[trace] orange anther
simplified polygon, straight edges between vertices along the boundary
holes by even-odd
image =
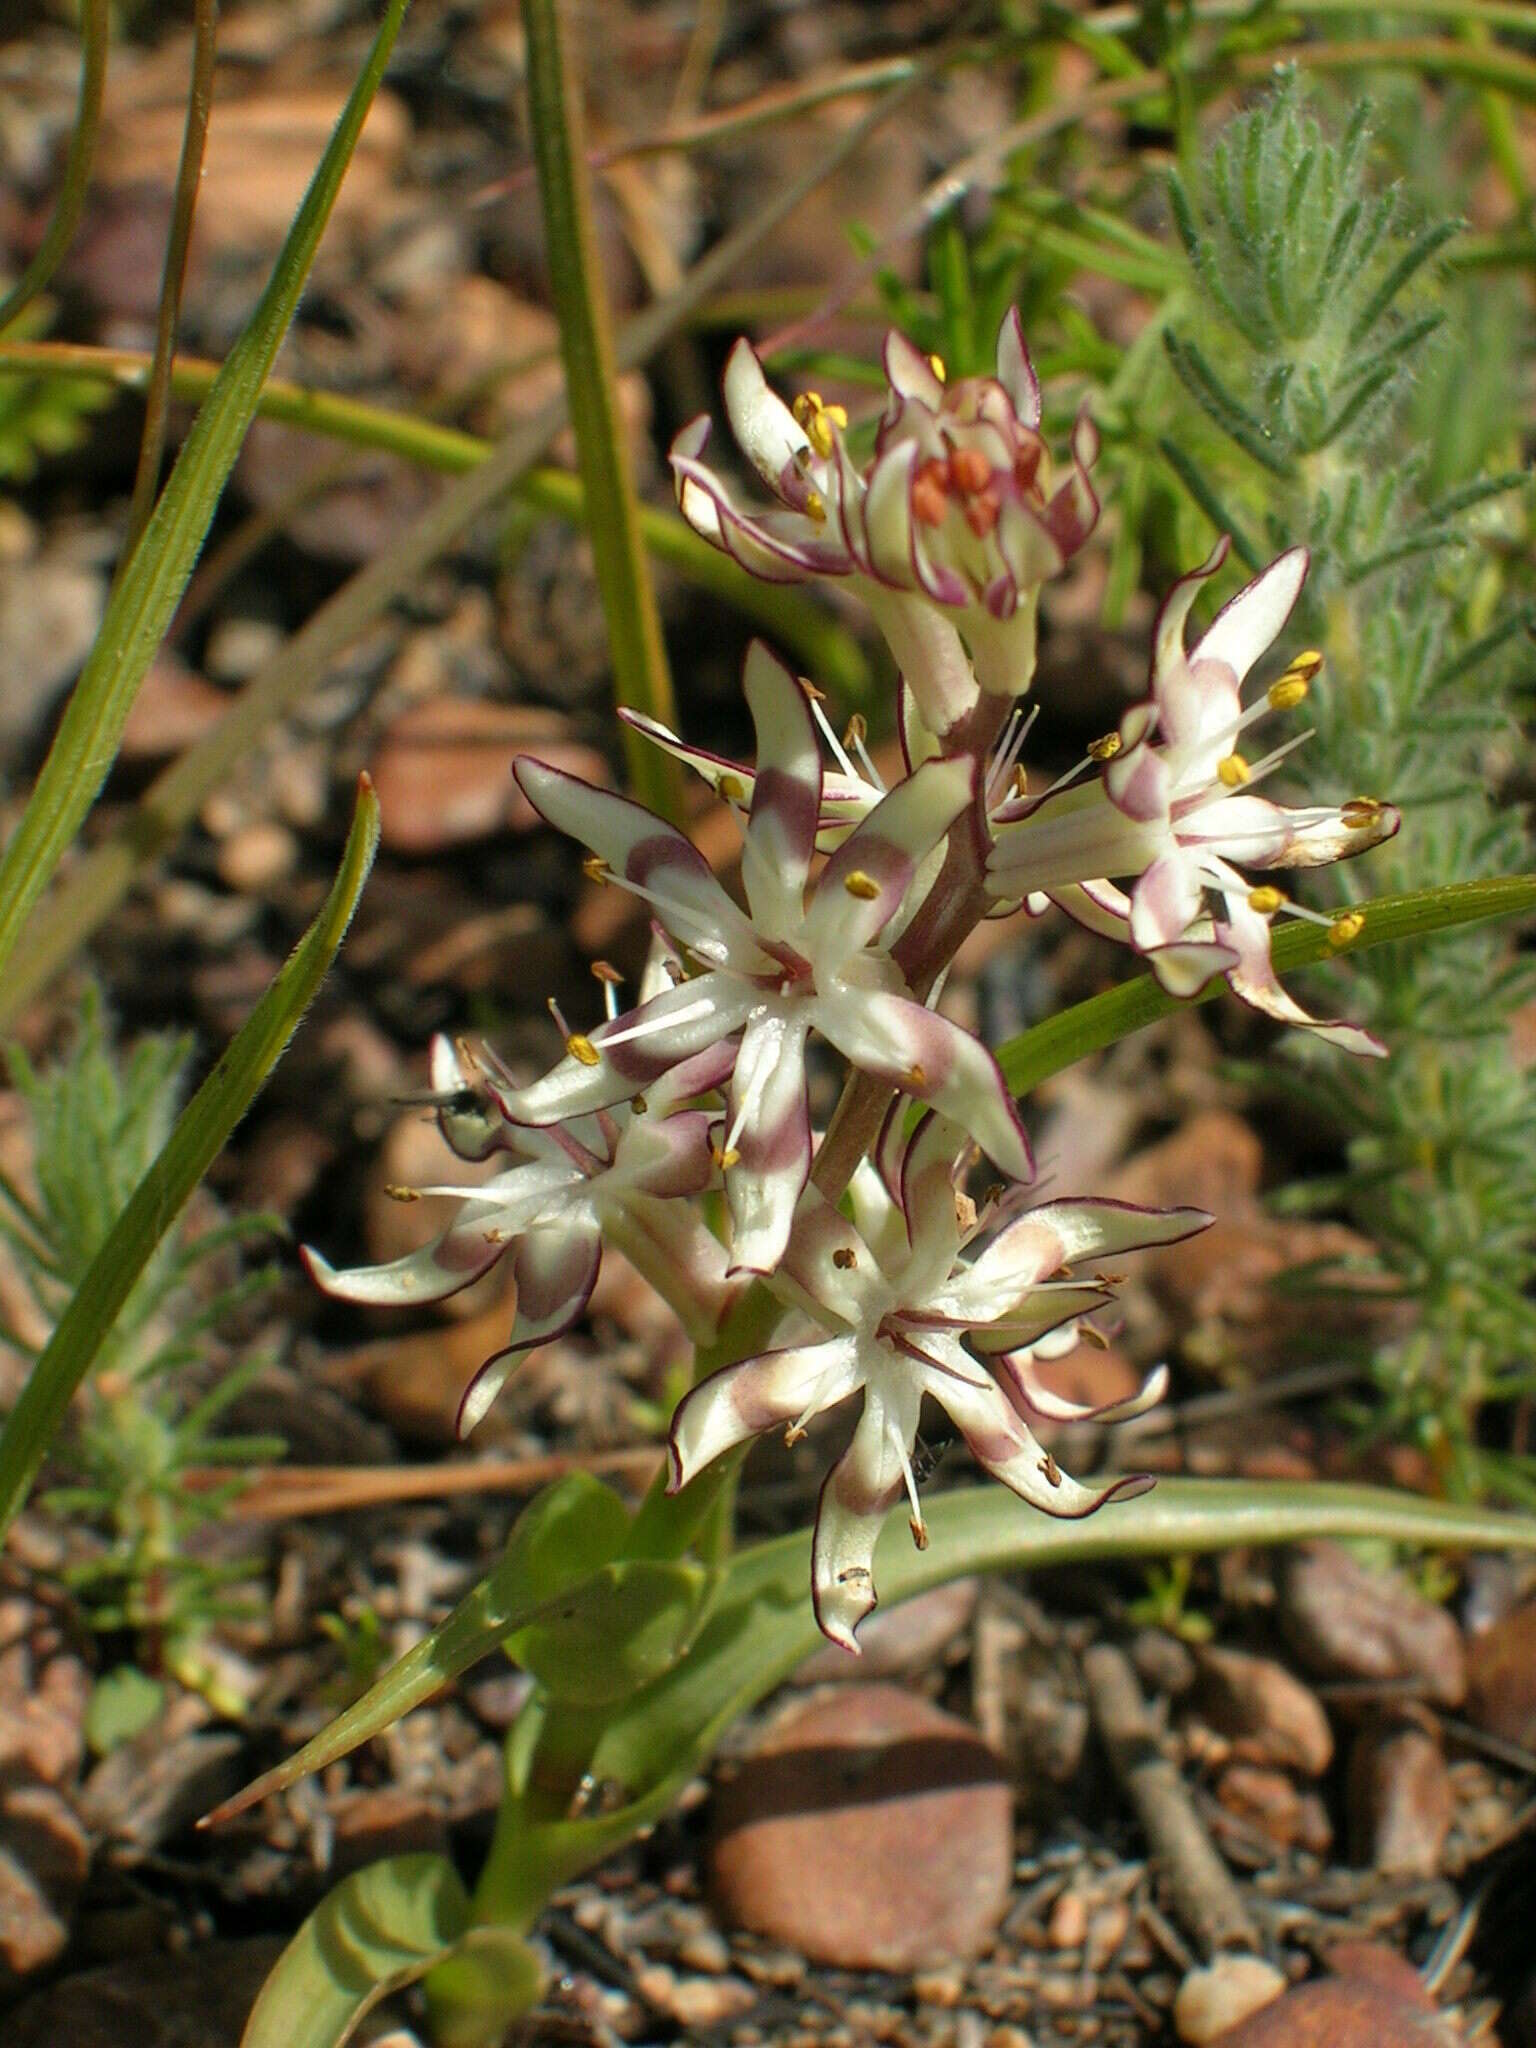
[[[950,460],[950,475],[956,488],[967,495],[983,492],[991,482],[993,468],[981,450],[974,448],[964,448],[955,450]]]

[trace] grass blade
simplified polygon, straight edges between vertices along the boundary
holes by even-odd
[[[545,248],[559,321],[566,390],[586,500],[587,526],[609,637],[617,702],[675,728],[677,722],[661,627],[640,534],[632,466],[617,396],[617,372],[607,295],[595,238],[586,167],[580,80],[571,56],[558,0],[523,0],[522,13],[528,56],[528,95],[545,230]],[[646,806],[675,821],[682,816],[679,770],[673,760],[626,726],[624,740],[631,790]]]
[[[58,201],[44,238],[21,277],[0,305],[0,335],[5,332],[48,284],[69,246],[82,213],[94,159],[106,73],[110,30],[110,0],[85,0],[81,10],[82,65],[75,120]]]
[[[164,636],[256,407],[257,398],[292,317],[350,159],[387,63],[409,0],[392,0],[255,311],[198,415],[144,535],[110,595],[96,642],[76,685],[26,810],[0,864],[0,969],[14,949],[29,911],[74,837],[110,767],[135,693]]]
[[[0,1537],[19,1509],[76,1390],[82,1383],[139,1276],[275,1065],[335,956],[355,908],[378,843],[378,804],[366,777],[360,785],[353,824],[335,882],[319,914],[239,1033],[178,1119],[166,1145],[140,1181],[55,1328],[0,1435]]]

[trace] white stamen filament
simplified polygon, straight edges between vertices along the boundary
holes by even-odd
[[[604,1032],[593,1042],[600,1051],[611,1050],[614,1046],[680,1027],[712,1013],[715,1007],[712,998],[702,995],[692,1003],[664,1016],[644,1019],[616,1032]]]
[[[1041,708],[1037,703],[1024,715],[1015,710],[996,750],[986,779],[985,792],[986,808],[990,811],[1008,788],[1015,768]]]
[[[861,779],[850,758],[825,714],[819,701],[813,695],[808,697],[811,714],[837,764],[852,781]]]

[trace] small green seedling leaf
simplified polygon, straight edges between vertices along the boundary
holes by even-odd
[[[123,1664],[98,1677],[89,1696],[84,1717],[84,1732],[89,1747],[97,1756],[106,1756],[141,1733],[158,1716],[165,1699],[165,1687],[132,1664]]]
[[[290,1942],[264,1985],[241,2038],[241,2048],[340,2048],[363,2018],[384,1996],[413,1982],[451,1954],[469,1928],[469,1900],[453,1866],[442,1855],[418,1854],[379,1861],[352,1875],[327,1896]]]

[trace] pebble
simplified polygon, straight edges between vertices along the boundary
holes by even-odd
[[[1370,1569],[1337,1545],[1316,1542],[1287,1553],[1281,1568],[1278,1613],[1284,1635],[1302,1662],[1320,1678],[1374,1682],[1417,1680],[1428,1698],[1442,1705],[1457,1706],[1467,1691],[1466,1659],[1460,1631],[1451,1615],[1419,1594],[1399,1573]]]
[[[1197,1652],[1198,1682],[1192,1705],[1209,1726],[1232,1742],[1235,1754],[1247,1761],[1278,1766],[1319,1778],[1332,1762],[1334,1743],[1327,1715],[1312,1691],[1275,1660],[1237,1650],[1209,1647]]]
[[[167,650],[162,650],[146,673],[133,700],[121,738],[121,752],[126,759],[153,760],[179,753],[206,735],[229,710],[232,699]]]
[[[1468,1718],[1483,1731],[1536,1753],[1536,1601],[1515,1609],[1491,1627],[1471,1639],[1468,1649]]]
[[[1445,1845],[1455,1814],[1455,1795],[1440,1742],[1430,1729],[1410,1720],[1378,1721],[1359,1732],[1350,1754],[1347,1791],[1354,1860],[1375,1868],[1384,1876],[1425,1879],[1439,1875]]]
[[[1261,1957],[1236,1953],[1218,1955],[1209,1966],[1189,1972],[1180,1985],[1173,2004],[1174,2027],[1179,2039],[1195,2048],[1203,2048],[1284,1993],[1287,1981],[1282,1972]]]
[[[1012,1795],[1002,1765],[968,1724],[891,1685],[849,1685],[798,1706],[774,1725],[716,1788],[709,1871],[715,1896],[727,1920],[833,1966],[910,1972],[971,1959],[988,1946],[1009,1900],[1013,1861]]]
[[[240,827],[221,841],[216,858],[217,873],[226,886],[243,895],[261,895],[271,890],[295,871],[301,854],[298,840],[289,827],[275,820],[255,820]]]
[[[1060,1950],[1076,1949],[1082,1946],[1087,1936],[1089,1919],[1087,1903],[1080,1891],[1068,1888],[1059,1895],[1052,1909],[1047,1926],[1047,1939],[1051,1947]]]

